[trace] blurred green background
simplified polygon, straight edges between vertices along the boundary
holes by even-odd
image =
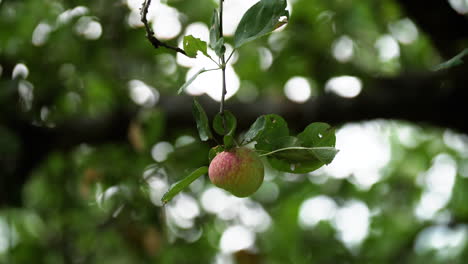
[[[219,72],[205,73],[188,88],[185,95],[176,96],[177,89],[201,67],[213,67],[208,59],[189,59],[164,49],[154,49],[145,37],[139,15],[142,0],[114,1],[0,0],[0,263],[246,263],[468,263],[468,180],[467,63],[434,73],[431,68],[456,55],[468,46],[468,1],[326,0],[288,0],[291,17],[287,26],[236,51],[228,68],[228,99],[226,107],[237,115],[240,131],[245,130],[260,114],[275,113],[285,117],[292,131],[299,132],[309,123],[317,121],[329,122],[337,127],[337,147],[340,151],[331,165],[307,175],[282,174],[267,167],[262,188],[250,198],[239,199],[215,187],[204,176],[163,208],[160,199],[170,185],[186,175],[191,169],[207,164],[207,152],[212,145],[200,142],[191,113],[191,96],[198,96],[211,118],[217,111],[221,85]],[[209,22],[217,1],[153,0],[149,15],[158,38],[176,46],[187,33],[208,41]],[[255,0],[225,0],[225,32],[229,43],[238,21]]]

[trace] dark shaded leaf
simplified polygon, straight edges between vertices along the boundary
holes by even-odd
[[[286,161],[287,160],[278,159],[274,157],[269,157],[268,160],[269,164],[275,169],[284,172],[299,174],[309,173],[318,169],[324,165],[323,163],[317,160],[315,160],[304,162],[300,162],[294,163]]]
[[[220,37],[220,33],[219,31],[220,29],[219,14],[216,9],[215,9],[212,17],[210,29],[210,47],[214,50],[216,54],[220,57],[224,54],[225,50],[224,43],[224,38]]]
[[[208,117],[207,117],[206,113],[202,107],[198,102],[198,101],[194,99],[192,110],[197,126],[200,138],[203,141],[213,138],[209,125]]]
[[[289,136],[289,130],[286,122],[281,116],[273,114],[265,115],[265,127],[260,135],[257,139],[257,143],[255,146],[256,149],[262,151],[267,152],[275,150],[275,145],[278,139]]]
[[[216,115],[213,121],[213,128],[217,134],[221,135],[234,135],[237,125],[237,121],[235,116],[229,111],[225,110],[222,115],[220,112]],[[224,116],[224,123],[223,120],[223,114]]]
[[[220,29],[219,16],[217,9],[214,9],[211,21],[210,32],[210,47],[213,49],[215,49],[216,43],[218,42],[220,34],[219,29]]]
[[[312,123],[302,132],[297,137],[289,136],[289,134],[286,122],[280,117],[276,115],[267,115],[265,118],[265,127],[259,137],[258,135],[257,143],[255,147],[261,156],[266,156],[268,161],[272,167],[283,172],[298,173],[307,173],[315,170],[326,164],[329,164],[333,159],[338,151],[334,147],[336,139],[334,129],[325,123]]]
[[[307,147],[334,147],[336,142],[335,130],[328,124],[324,123],[316,122],[318,123],[313,123],[307,126],[304,131],[298,134],[298,138],[301,142],[301,145]]]
[[[217,55],[219,57],[220,57],[224,54],[226,50],[224,44],[225,43],[224,38],[220,38],[215,44],[213,47],[213,49]]]
[[[273,162],[272,167],[282,171],[294,173],[304,173],[309,172],[315,170],[319,168],[325,164],[329,164],[334,158],[338,151],[338,150],[332,147],[318,147],[314,148],[300,147],[289,147],[285,148],[279,149],[262,155],[260,156],[267,156],[270,163]],[[287,163],[290,166],[286,166]]]
[[[251,126],[244,136],[242,141],[241,144],[247,144],[257,139],[261,134],[264,130],[266,126],[266,120],[264,116],[260,116]]]
[[[226,135],[223,137],[224,147],[227,149],[229,149],[233,147],[234,145],[234,139],[232,135]]]

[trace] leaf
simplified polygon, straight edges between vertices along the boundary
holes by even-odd
[[[193,75],[190,79],[185,82],[183,86],[180,87],[177,93],[180,94],[196,79],[199,75],[207,71],[203,68],[201,69]]]
[[[227,149],[231,149],[234,145],[234,139],[232,135],[226,135],[223,137],[224,147]]]
[[[271,152],[260,155],[261,156],[268,156],[268,160],[273,167],[278,170],[293,173],[305,173],[310,172],[319,168],[325,164],[331,163],[338,151],[338,150],[332,147],[315,147],[311,148],[307,147],[285,147],[287,148],[278,149]]]
[[[264,130],[266,126],[266,120],[264,116],[260,116],[251,126],[249,130],[245,134],[241,144],[247,144],[257,139],[261,134]]]
[[[276,157],[293,163],[296,162],[305,162],[310,161],[316,159],[326,164],[330,164],[334,157],[339,151],[333,147],[314,147],[310,148],[306,147],[285,147],[287,148],[278,149],[274,151],[264,154],[259,156],[265,156],[272,155]]]
[[[219,32],[220,26],[218,10],[214,9],[212,18],[211,22],[210,31],[210,46],[213,50],[220,37]]]
[[[336,141],[335,130],[329,125],[325,123],[316,122],[309,125],[304,129],[304,131],[298,134],[298,138],[301,142],[301,146],[312,147],[334,147]]]
[[[304,162],[292,163],[281,159],[277,159],[273,157],[269,158],[268,157],[268,161],[271,166],[275,169],[284,172],[299,174],[309,173],[318,169],[324,165],[323,163],[317,160],[315,160]]]
[[[264,115],[266,123],[262,133],[257,137],[257,143],[254,147],[258,150],[262,150],[267,152],[271,151],[275,149],[275,142],[277,142],[279,138],[288,137],[289,135],[289,130],[286,122],[281,116],[273,114]]]
[[[259,156],[265,156],[272,167],[280,171],[294,173],[307,173],[315,170],[326,164],[331,163],[338,151],[334,148],[336,139],[334,128],[325,123],[313,123],[308,126],[296,137],[289,135],[289,130],[286,121],[278,115],[270,114],[258,118],[251,127],[244,137],[243,142],[248,142],[252,140],[257,140],[255,148],[261,155]]]
[[[289,13],[286,9],[287,4],[285,0],[261,0],[261,1],[252,6],[243,16],[236,30],[234,37],[234,42],[235,48],[238,48],[245,43],[256,39],[271,32],[280,24],[286,22],[283,20],[279,20],[283,17],[289,18]]]
[[[221,152],[222,152],[226,149],[221,145],[218,145],[218,146],[211,148],[209,152],[209,162],[211,162],[214,157]]]
[[[196,38],[191,35],[187,36],[185,36],[183,40],[183,44],[184,50],[188,56],[192,58],[196,58],[198,50],[199,51],[201,51],[205,56],[210,57],[207,52],[207,43],[198,38]]]
[[[322,162],[328,165],[329,164],[331,163],[336,155],[336,154],[340,151],[333,147],[317,147],[312,149],[312,151],[317,158]]]
[[[226,49],[224,45],[224,38],[220,38],[215,44],[212,48],[213,48],[218,57],[220,57],[225,53]]]
[[[161,200],[164,204],[168,202],[179,193],[185,189],[187,187],[194,181],[200,177],[208,172],[208,166],[203,166],[205,167],[201,167],[194,171],[185,178],[172,185],[168,192],[165,193]]]
[[[466,48],[460,53],[454,57],[447,61],[436,66],[432,68],[432,71],[437,71],[446,69],[454,67],[458,65],[463,64],[463,62],[462,58],[468,55],[468,48]]]
[[[234,135],[237,125],[237,121],[235,116],[229,111],[225,110],[223,113],[224,114],[219,113],[215,116],[213,123],[213,128],[217,134],[221,135]],[[224,115],[224,124],[223,121],[223,116]]]
[[[220,36],[220,27],[219,14],[217,10],[215,9],[212,17],[210,29],[210,47],[214,50],[218,57],[220,57],[225,53],[225,49],[224,42],[225,44],[224,38]]]
[[[202,107],[195,98],[194,100],[192,110],[197,126],[200,138],[203,141],[213,138],[209,125],[208,117],[207,117],[206,113]]]

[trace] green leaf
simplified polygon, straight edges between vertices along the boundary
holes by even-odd
[[[200,138],[203,141],[213,138],[209,125],[208,117],[207,117],[206,113],[202,107],[195,98],[194,100],[192,110],[197,126]]]
[[[209,152],[209,162],[211,162],[214,157],[218,154],[224,151],[225,150],[224,146],[220,145],[217,146],[212,148],[211,148]]]
[[[232,135],[226,135],[223,137],[224,147],[227,149],[229,149],[233,147],[234,145],[234,139]]]
[[[301,142],[301,146],[312,147],[334,147],[336,140],[335,131],[329,124],[317,122],[318,123],[313,123],[307,126],[298,136],[298,138]]]
[[[193,75],[190,79],[185,82],[183,86],[180,87],[177,93],[180,94],[196,79],[199,75],[207,71],[203,68],[201,69]]]
[[[211,22],[210,31],[210,46],[213,50],[215,46],[219,39],[220,35],[219,28],[220,30],[219,15],[217,9],[214,9],[212,18]]]
[[[213,127],[214,131],[220,135],[234,135],[237,125],[237,121],[234,115],[229,111],[225,110],[223,113],[224,114],[219,113],[215,116],[213,123]],[[223,121],[223,116],[224,115],[224,124]]]
[[[252,6],[243,16],[236,30],[234,37],[234,45],[237,49],[245,43],[256,39],[271,32],[280,25],[285,23],[284,21],[280,21],[281,17],[289,18],[289,13],[286,9],[287,4],[285,0],[261,0],[261,1]]]
[[[333,147],[287,147],[279,149],[260,155],[261,156],[267,156],[271,155],[277,158],[283,159],[288,161],[292,163],[313,161],[314,160],[318,160],[323,163],[328,164],[332,161],[334,157],[339,151]]]
[[[264,116],[260,116],[251,126],[244,136],[242,141],[241,144],[247,144],[257,139],[265,129],[266,125],[266,120]]]
[[[433,71],[437,71],[446,69],[454,67],[458,65],[463,64],[463,62],[462,58],[468,55],[468,48],[466,48],[460,53],[451,59],[432,68]]]
[[[225,49],[224,42],[225,44],[224,38],[220,36],[220,31],[219,33],[220,27],[219,14],[217,10],[215,9],[212,17],[210,29],[210,47],[214,50],[218,57],[220,57],[225,53]]]
[[[179,193],[185,189],[187,187],[194,181],[200,177],[208,172],[208,166],[203,166],[205,167],[201,167],[194,171],[185,178],[172,185],[168,192],[165,193],[161,200],[164,204],[168,202]]]
[[[295,173],[307,173],[315,170],[332,161],[337,151],[335,148],[329,147],[309,148],[303,147],[291,147],[277,150],[273,153],[268,153],[272,156],[268,158],[268,160],[272,167],[276,169],[284,172]]]
[[[207,52],[207,43],[198,38],[196,38],[191,35],[187,36],[185,36],[183,40],[183,44],[184,50],[189,57],[194,58],[197,56],[197,51],[201,51],[205,56],[210,57]]]
[[[329,164],[331,163],[336,155],[336,154],[340,151],[333,147],[317,147],[312,149],[313,154],[322,162],[328,165]]]
[[[286,122],[281,116],[273,114],[263,116],[265,117],[265,127],[262,132],[257,138],[257,143],[254,147],[258,150],[269,152],[270,151],[275,150],[275,145],[279,138],[288,137],[289,135],[289,130]]]
[[[331,163],[338,151],[334,148],[336,139],[335,134],[335,130],[326,123],[313,123],[308,126],[296,137],[290,136],[287,124],[285,120],[279,116],[273,114],[264,116],[264,121],[259,117],[246,134],[244,141],[254,140],[258,141],[254,148],[262,155],[259,156],[265,156],[272,167],[280,171],[294,173],[307,173],[315,170],[326,164]]]
[[[218,57],[220,57],[225,53],[226,49],[224,45],[224,38],[220,38],[215,44],[212,48],[214,50]]]
[[[268,158],[268,161],[271,166],[275,169],[284,172],[299,174],[309,173],[318,169],[324,165],[323,163],[317,160],[315,160],[304,162],[296,162],[298,163],[291,162],[285,161],[287,160],[278,159],[271,157],[272,158]]]

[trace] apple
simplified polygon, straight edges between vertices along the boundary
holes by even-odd
[[[251,195],[256,192],[263,182],[264,174],[264,166],[258,155],[252,150],[245,147],[240,147],[224,151],[217,154],[210,164],[208,173],[211,181],[216,186],[226,190],[238,197],[246,197]]]

